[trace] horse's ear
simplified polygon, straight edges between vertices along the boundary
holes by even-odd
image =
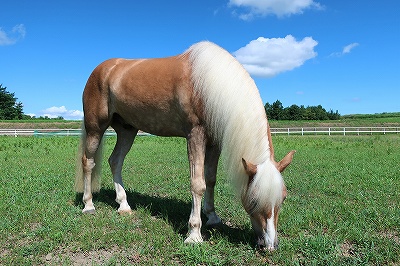
[[[242,158],[242,163],[244,167],[246,173],[249,177],[248,185],[249,184],[251,183],[253,179],[256,174],[257,170],[257,166],[251,163],[246,161],[246,160]]]
[[[283,172],[287,166],[291,163],[295,152],[297,151],[293,150],[289,152],[282,160],[277,163],[277,168],[279,172]]]

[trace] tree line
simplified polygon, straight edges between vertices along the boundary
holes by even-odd
[[[268,119],[275,120],[337,120],[341,117],[338,111],[334,112],[332,110],[326,111],[321,105],[304,107],[303,105],[299,106],[294,104],[289,107],[283,107],[282,103],[277,99],[274,103],[270,104],[268,102],[264,105]],[[50,119],[47,117],[32,118],[32,117],[23,113],[23,104],[17,101],[15,94],[7,91],[7,88],[0,84],[0,120],[7,120]],[[63,117],[58,117],[57,120],[63,120]]]
[[[336,109],[335,113],[333,110],[327,111],[321,105],[315,106],[309,106],[305,107],[304,105],[298,106],[294,104],[289,107],[283,107],[282,103],[278,99],[274,103],[270,104],[267,102],[264,107],[267,115],[268,119],[275,120],[338,120],[342,117]]]

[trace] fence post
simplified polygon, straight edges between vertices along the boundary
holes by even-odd
[[[345,137],[346,133],[346,130],[344,126],[343,130],[343,134]]]
[[[328,130],[328,134],[330,137],[331,133],[331,128],[329,126]]]
[[[290,134],[290,128],[288,128],[288,137]]]
[[[304,128],[302,128],[301,131],[303,133],[301,133],[303,137],[304,133]]]

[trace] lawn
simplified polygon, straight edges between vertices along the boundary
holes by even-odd
[[[203,229],[205,243],[198,245],[183,245],[191,206],[189,187],[189,174],[185,140],[177,138],[139,137],[126,159],[123,172],[129,202],[134,214],[127,216],[118,215],[111,175],[106,159],[111,152],[116,138],[110,137],[106,139],[103,167],[103,190],[95,195],[96,215],[81,215],[81,196],[73,191],[77,145],[80,139],[74,137],[0,137],[0,265],[125,265],[129,264],[154,265],[313,265],[400,265],[400,167],[400,135],[373,136],[273,136],[276,157],[280,158],[291,149],[297,150],[292,164],[286,169],[284,176],[288,189],[288,197],[283,205],[279,224],[280,248],[273,253],[259,251],[255,249],[249,218],[233,194],[221,163],[216,190],[216,208],[224,223],[216,229]]]

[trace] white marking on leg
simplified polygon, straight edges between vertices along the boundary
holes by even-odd
[[[120,204],[120,206],[118,209],[118,213],[122,214],[126,213],[131,214],[132,212],[131,208],[128,203],[127,200],[127,198],[125,190],[123,187],[122,183],[122,179],[121,178],[120,182],[114,182],[116,193],[116,202]]]
[[[267,219],[267,228],[265,236],[265,242],[266,246],[269,251],[273,251],[275,248],[275,244],[276,232],[274,222],[274,207],[271,212],[272,212],[271,218]]]
[[[185,243],[196,243],[203,242],[203,240],[201,234],[201,227],[202,223],[200,215],[201,205],[201,196],[193,192],[192,194],[193,196],[192,210],[191,213],[189,220],[189,235],[184,242]]]

